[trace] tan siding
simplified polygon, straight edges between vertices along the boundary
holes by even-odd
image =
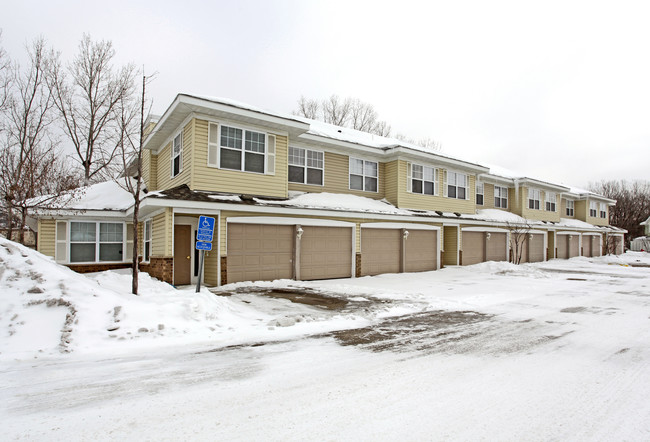
[[[38,222],[38,251],[43,254],[48,256],[55,257],[56,241],[56,221],[52,219],[40,219]]]
[[[151,184],[151,150],[145,148],[142,153],[142,176],[144,184],[148,190],[154,190]]]
[[[575,208],[575,203],[577,203],[578,202],[574,202],[574,215],[569,217],[566,213],[566,205],[567,199],[563,198],[561,198],[560,217],[564,218],[568,218],[572,219],[575,218],[576,211]]]
[[[444,177],[443,178],[444,169],[439,169],[439,177],[438,182],[439,196],[416,194],[407,191],[407,161],[399,161],[398,197],[399,207],[404,208],[420,210],[439,210],[445,212],[457,212],[467,214],[476,214],[475,195],[475,176],[468,174],[469,182],[469,200],[462,200],[444,197],[444,191],[443,187]]]
[[[533,220],[559,222],[560,220],[560,214],[558,204],[560,200],[556,192],[556,212],[545,211],[545,202],[546,192],[540,189],[540,210],[528,209],[528,187],[524,186],[519,188],[519,196],[518,201],[514,201],[516,205],[513,205],[512,211],[525,218]],[[510,197],[514,195],[514,189],[509,189],[509,204],[510,202]]]
[[[484,202],[483,206],[476,205],[477,209],[490,209],[495,208],[494,203],[494,185],[492,184],[484,183]]]
[[[444,265],[457,265],[458,241],[458,227],[452,226],[445,226],[443,230],[443,238],[444,242],[443,246],[444,250]]]
[[[385,164],[384,168],[385,168],[384,180],[385,182],[385,196],[388,201],[393,205],[398,206],[398,184],[401,179],[399,173],[399,163],[397,160]]]
[[[191,121],[183,128],[182,155],[182,170],[180,174],[173,178],[171,176],[171,153],[172,145],[171,141],[162,149],[158,156],[157,175],[158,190],[164,190],[184,184],[190,186],[193,150],[193,125]],[[177,132],[174,133],[174,137],[177,133]]]
[[[157,190],[159,189],[158,184],[158,155],[154,155],[152,152],[150,159],[150,164],[151,172],[150,170],[151,178],[150,176],[151,184],[151,190]]]
[[[173,222],[172,217],[173,215],[171,209],[166,209],[166,211],[154,217],[152,224],[152,257],[172,257],[172,234]]]
[[[192,182],[193,189],[202,190],[281,197],[287,197],[287,174],[288,140],[286,136],[274,134],[276,138],[275,176],[256,173],[227,170],[214,167],[208,167],[207,163],[208,153],[208,131],[209,123],[204,120],[194,120],[196,139],[194,164]]]
[[[599,213],[600,215],[600,204],[601,203],[597,202],[597,216],[592,218],[589,214],[589,201],[586,201],[586,222],[595,225],[600,226],[604,226],[609,225],[609,209],[606,205],[606,218],[600,218]]]
[[[587,201],[585,200],[578,200],[580,201],[575,201],[575,218],[580,219],[578,220],[586,221],[588,216],[588,211],[589,207]]]
[[[212,285],[218,285],[218,266],[219,254],[217,249],[216,251],[216,244],[213,243],[214,251],[205,253],[204,274],[204,280],[205,284]]]
[[[325,170],[324,173],[324,186],[318,186],[290,183],[287,185],[289,190],[308,192],[323,192],[352,194],[369,198],[380,199],[385,197],[386,166],[385,163],[378,163],[378,192],[367,192],[349,189],[349,156],[329,152],[325,152],[324,159]]]

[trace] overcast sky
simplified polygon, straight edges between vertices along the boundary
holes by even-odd
[[[324,98],[332,94],[356,97],[374,105],[381,118],[388,121],[394,130],[415,138],[430,137],[441,143],[443,152],[480,163],[497,164],[532,177],[578,186],[605,179],[650,179],[650,2],[545,1],[541,2],[459,1],[263,1],[113,1],[97,3],[88,1],[21,1],[5,3],[0,21],[3,47],[15,58],[24,58],[24,45],[41,34],[68,60],[73,57],[82,34],[113,41],[118,63],[133,62],[159,74],[150,88],[155,113],[163,113],[178,92],[225,97],[284,113],[293,111],[298,97]]]

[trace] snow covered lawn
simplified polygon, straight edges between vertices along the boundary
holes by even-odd
[[[650,254],[631,252],[621,257],[579,258],[516,266],[505,263],[487,263],[432,272],[313,282],[277,281],[270,283],[232,284],[218,290],[231,296],[216,296],[205,289],[196,295],[193,288],[177,290],[142,274],[142,296],[129,295],[129,276],[118,271],[82,276],[54,264],[49,258],[0,239],[0,414],[5,440],[595,440],[650,440]],[[308,293],[302,304],[289,301],[295,291]]]

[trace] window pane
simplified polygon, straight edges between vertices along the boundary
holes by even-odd
[[[456,184],[456,173],[452,172],[448,172],[448,184],[451,186],[455,186]]]
[[[323,169],[323,153],[321,152],[311,151],[307,151],[307,165],[308,167],[319,168]]]
[[[246,131],[246,138],[245,149],[250,152],[265,153],[265,134],[251,131]]]
[[[479,194],[477,194],[476,197],[476,204],[479,205],[483,205],[483,195]]]
[[[377,191],[377,178],[367,177],[365,179],[365,190],[368,191]]]
[[[457,177],[457,182],[458,186],[465,187],[466,187],[467,179],[466,175],[462,174],[458,174]]]
[[[80,241],[90,241],[94,242],[96,238],[96,223],[80,222],[71,222],[70,233],[70,240],[75,242]],[[93,258],[94,261],[94,255]]]
[[[412,192],[415,193],[421,193],[423,192],[423,188],[422,181],[418,179],[413,179],[412,182]]]
[[[72,243],[70,246],[70,262],[95,262],[95,244],[81,243]]]
[[[181,151],[182,143],[181,144],[182,138],[180,133],[174,138],[173,145],[173,151],[174,155],[178,155],[180,152]]]
[[[250,152],[245,152],[245,171],[254,172],[264,173],[264,155]]]
[[[420,181],[423,177],[423,170],[422,166],[413,164],[415,165],[412,165],[412,177],[415,179],[419,179]]]
[[[144,261],[149,261],[150,259],[150,241],[146,241],[144,245]]]
[[[307,171],[307,183],[309,184],[313,184],[322,185],[323,183],[323,171],[320,169],[313,169],[309,168]]]
[[[221,131],[221,146],[228,147],[241,150],[242,146],[242,130],[225,126],[222,126]]]
[[[363,190],[363,177],[356,175],[350,175],[350,189],[359,190]]]
[[[116,223],[100,223],[100,242],[123,242],[123,225]]]
[[[456,187],[451,185],[449,185],[448,188],[448,197],[452,198],[456,198]]]
[[[425,167],[423,171],[424,173],[423,178],[428,181],[434,181],[434,169],[427,167]]]
[[[233,150],[225,149],[221,149],[220,154],[220,167],[228,169],[241,170],[241,152]]]
[[[293,166],[289,166],[288,171],[289,175],[288,178],[289,182],[302,183],[304,183],[304,169],[303,167]]]
[[[434,195],[434,185],[432,182],[426,181],[424,183],[424,193],[430,195]]]
[[[458,199],[466,199],[466,188],[464,187],[458,187]]]
[[[358,175],[362,175],[363,173],[363,161],[361,160],[355,159],[351,159],[350,162],[350,173],[353,174]]]
[[[306,150],[297,148],[291,147],[289,149],[289,164],[292,165],[303,166],[305,163],[305,151]]]
[[[180,155],[178,156],[176,156],[173,161],[173,170],[172,175],[175,176],[179,174],[180,173],[180,169],[181,159]]]
[[[99,261],[122,261],[122,249],[123,245],[121,243],[117,244],[112,244],[100,244],[100,252]]]
[[[373,177],[377,177],[377,169],[378,167],[376,162],[372,162],[366,161],[364,163],[364,172],[366,176]]]
[[[151,221],[146,221],[145,224],[145,235],[144,233],[145,240],[150,240],[152,235],[151,228],[152,224]]]

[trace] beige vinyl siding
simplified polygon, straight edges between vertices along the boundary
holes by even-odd
[[[399,174],[399,162],[400,161],[396,160],[385,164],[384,168],[385,170],[384,176],[385,188],[385,197],[392,205],[398,206],[398,198],[399,190],[398,192]]]
[[[173,218],[172,208],[168,208],[162,213],[154,217],[152,223],[152,248],[151,257],[172,257],[172,240]]]
[[[458,249],[459,251],[458,227],[454,226],[445,226],[443,230],[444,254],[443,265],[458,265],[457,259]]]
[[[586,216],[587,214],[586,222],[594,225],[601,226],[605,226],[609,225],[609,209],[607,205],[605,205],[606,209],[606,218],[600,218],[600,202],[597,202],[597,216],[593,217],[589,216],[589,202],[587,202],[587,207]]]
[[[286,136],[268,132],[276,137],[275,175],[229,170],[208,166],[208,131],[209,125],[208,121],[195,119],[193,122],[195,130],[195,149],[193,173],[191,185],[192,189],[267,196],[283,198],[287,196],[287,174],[288,140]]]
[[[457,212],[465,214],[476,214],[475,195],[475,186],[476,176],[467,173],[469,185],[468,192],[469,200],[461,200],[453,198],[444,197],[444,191],[443,187],[444,179],[444,169],[439,167],[438,180],[438,196],[415,194],[407,191],[407,166],[408,162],[400,160],[398,167],[398,178],[397,182],[398,196],[398,207],[419,210],[437,210],[445,212]]]
[[[143,149],[142,156],[142,176],[143,182],[148,190],[155,190],[151,185],[151,150],[147,149]]]
[[[324,152],[324,186],[318,186],[293,183],[288,183],[288,189],[293,191],[314,192],[322,192],[352,194],[365,197],[377,199],[381,199],[385,197],[386,184],[386,164],[378,161],[378,192],[370,192],[354,190],[349,189],[349,156],[328,152]],[[369,158],[359,157],[352,155],[353,158],[360,158],[375,161]],[[285,161],[287,154],[285,153]]]
[[[484,183],[484,203],[482,206],[476,205],[477,209],[490,209],[495,208],[494,203],[494,184]]]
[[[220,240],[220,251],[221,255],[225,256],[227,252],[226,242],[227,240],[227,219],[230,217],[239,217],[243,216],[248,217],[261,216],[268,217],[270,213],[255,213],[231,211],[222,211],[221,213]],[[361,231],[360,225],[363,223],[376,222],[386,222],[385,220],[366,218],[344,218],[323,216],[321,217],[310,216],[306,217],[301,217],[307,219],[316,219],[340,221],[356,224],[355,235],[355,253],[361,253],[360,239]],[[284,218],[282,217],[302,218],[295,215],[283,215],[277,214],[273,217]],[[441,224],[431,223],[417,223],[419,224],[435,226],[441,227]]]
[[[55,257],[56,241],[56,221],[53,219],[39,219],[38,224],[38,251],[43,254],[48,256]]]
[[[556,192],[556,212],[545,211],[546,191],[540,189],[540,210],[530,209],[528,207],[528,187],[522,185],[516,193],[514,189],[509,189],[508,195],[510,200],[508,202],[511,207],[511,211],[525,218],[532,220],[559,222],[560,220],[560,208],[558,204],[561,200]],[[515,194],[518,193],[518,198],[515,199]]]
[[[204,272],[204,280],[205,284],[217,286],[218,282],[218,269],[219,254],[215,243],[213,243],[213,251],[207,252],[205,253]]]
[[[193,123],[189,122],[183,129],[182,146],[182,169],[180,174],[173,178],[171,176],[171,158],[172,140],[160,151],[158,156],[157,175],[158,190],[166,190],[184,184],[191,186],[191,180],[192,161],[193,151]],[[174,137],[179,132],[174,132]]]
[[[575,203],[575,218],[586,222],[588,215],[589,206],[587,201],[585,200],[576,200]]]

